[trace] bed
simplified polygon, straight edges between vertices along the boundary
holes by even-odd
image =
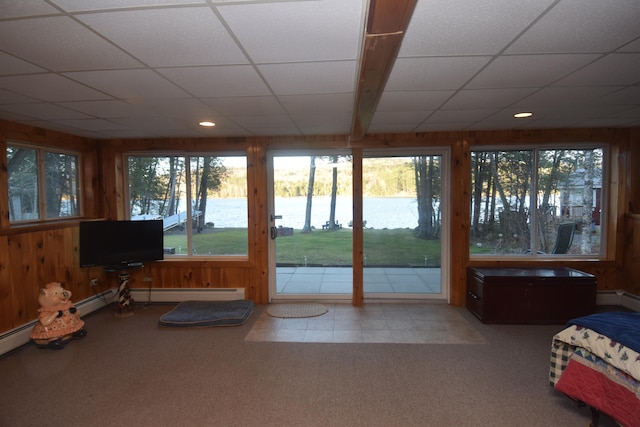
[[[600,412],[607,414],[624,427],[640,427],[640,313],[607,312],[594,314],[570,320],[565,328],[553,337],[549,375],[550,384],[577,402],[590,406],[592,413],[592,426],[597,427]]]

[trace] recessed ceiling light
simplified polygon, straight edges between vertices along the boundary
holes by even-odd
[[[514,118],[527,118],[532,116],[534,114],[531,112],[522,112],[514,114]]]
[[[215,123],[210,121],[203,121],[198,123],[200,124],[198,125],[205,127],[211,127],[215,126]]]

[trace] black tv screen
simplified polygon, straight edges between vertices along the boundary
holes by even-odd
[[[80,221],[79,226],[79,255],[81,267],[101,266],[116,268],[124,268],[139,265],[146,261],[163,260],[163,220],[145,220],[143,221]]]

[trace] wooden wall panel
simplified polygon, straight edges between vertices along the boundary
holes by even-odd
[[[638,229],[636,217],[640,198],[640,142],[638,129],[592,129],[467,132],[442,132],[426,134],[391,134],[368,136],[359,141],[351,141],[345,136],[250,138],[193,138],[160,140],[104,141],[97,142],[0,121],[0,142],[9,137],[23,141],[83,150],[83,178],[91,181],[85,189],[87,217],[122,219],[125,215],[125,196],[122,154],[127,151],[166,150],[202,151],[206,150],[247,152],[249,168],[248,186],[249,196],[249,255],[246,259],[222,261],[167,261],[150,264],[141,269],[129,271],[133,288],[201,288],[246,286],[247,297],[259,304],[267,303],[269,298],[267,172],[266,152],[270,149],[288,149],[335,148],[350,149],[442,146],[451,148],[451,213],[450,252],[451,304],[463,305],[466,288],[466,270],[467,266],[531,265],[530,261],[513,262],[469,260],[467,247],[469,239],[469,172],[470,150],[479,145],[535,144],[559,142],[604,141],[615,147],[617,182],[613,184],[610,247],[611,259],[545,261],[545,265],[565,265],[597,274],[599,289],[623,289],[638,294],[637,266]],[[95,295],[88,282],[91,277],[98,277],[102,288],[117,286],[117,274],[104,272],[99,268],[83,269],[78,267],[77,249],[78,233],[77,221],[67,221],[17,228],[0,219],[0,334],[37,318],[37,297],[40,287],[52,280],[62,281],[73,293],[74,302]],[[0,193],[6,193],[6,172],[0,171]],[[0,204],[7,204],[6,196],[0,196]],[[7,206],[0,206],[0,213],[5,214]]]
[[[44,230],[0,236],[0,333],[17,327],[37,318],[39,290],[47,283],[54,281],[63,282],[65,287],[72,292],[72,301],[78,301],[94,296],[94,291],[89,285],[89,269],[81,269],[77,260],[77,253],[74,249],[77,245],[77,227],[64,227],[64,228]],[[98,279],[104,280],[101,274]]]

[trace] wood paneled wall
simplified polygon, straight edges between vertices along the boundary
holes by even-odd
[[[76,302],[94,295],[94,288],[89,286],[89,280],[96,276],[104,288],[117,285],[117,278],[97,268],[85,269],[78,268],[78,221],[65,221],[22,227],[10,227],[8,219],[6,143],[10,140],[81,151],[85,218],[126,218],[126,194],[124,182],[124,152],[170,151],[175,152],[244,152],[248,157],[249,257],[239,260],[171,260],[148,264],[142,269],[129,272],[131,286],[137,288],[191,288],[246,287],[248,298],[263,304],[269,301],[267,166],[267,150],[295,150],[301,153],[308,149],[325,148],[351,150],[354,155],[354,171],[359,172],[362,149],[416,147],[448,147],[451,153],[450,266],[450,300],[453,305],[463,305],[466,289],[466,270],[467,266],[531,265],[531,261],[470,261],[468,256],[469,224],[470,152],[478,145],[505,146],[516,144],[532,145],[574,142],[596,141],[610,144],[612,156],[608,223],[610,232],[607,239],[610,258],[605,260],[574,260],[544,261],[544,265],[565,265],[593,273],[597,276],[599,289],[623,289],[640,295],[637,267],[639,241],[637,215],[640,211],[640,129],[595,129],[453,132],[367,136],[360,141],[350,141],[346,136],[308,137],[151,139],[94,141],[8,122],[0,121],[0,277],[0,334],[37,318],[39,288],[49,281],[63,281]],[[362,304],[362,273],[355,272],[354,304]],[[361,245],[357,227],[354,231],[354,265],[361,265]],[[354,185],[354,200],[358,195],[358,185]],[[356,205],[353,212],[358,213],[363,207]]]

